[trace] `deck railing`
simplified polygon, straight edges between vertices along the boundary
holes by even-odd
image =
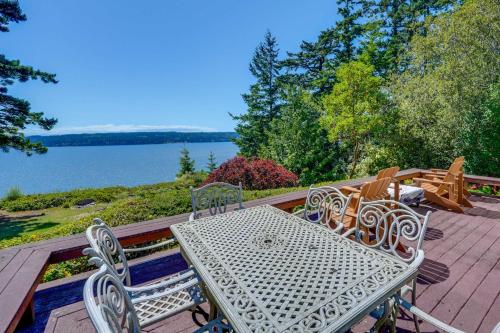
[[[71,236],[53,239],[0,250],[0,314],[0,332],[13,332],[21,321],[31,321],[34,317],[33,296],[49,264],[57,263],[81,257],[83,248],[89,246],[83,234]],[[176,223],[187,221],[189,217],[189,213],[116,227],[114,231],[122,244],[126,246],[134,245],[152,241],[171,236],[170,226]],[[291,211],[294,207],[304,204],[308,190],[304,190],[245,202],[246,207],[268,204],[286,211]],[[463,178],[467,182],[489,185],[500,185],[500,178],[473,176],[467,175]],[[408,169],[399,172],[396,177],[399,181],[421,177],[425,170],[419,169]],[[374,177],[356,179],[338,182],[331,185],[338,188],[348,185],[357,188]]]

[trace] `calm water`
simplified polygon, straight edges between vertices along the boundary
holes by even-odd
[[[236,155],[238,149],[233,143],[227,142],[211,143],[200,143],[116,146],[74,147],[51,147],[47,154],[28,157],[18,152],[0,153],[0,197],[12,186],[19,186],[24,193],[39,193],[69,190],[77,188],[100,187],[119,185],[131,186],[169,181],[174,180],[179,168],[180,150],[185,146],[189,151],[191,156],[196,162],[196,169],[206,168],[208,153],[213,150],[218,164]]]

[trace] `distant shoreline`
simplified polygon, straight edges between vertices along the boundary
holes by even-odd
[[[216,142],[230,142],[238,136],[235,132],[178,132],[173,131],[169,132],[137,132],[115,133],[70,134],[40,136],[42,135],[28,136],[32,142],[40,142],[48,147],[96,146],[109,146],[132,145],[158,144],[177,143],[193,143]]]

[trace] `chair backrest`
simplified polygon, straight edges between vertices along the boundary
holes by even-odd
[[[192,215],[194,219],[201,217],[200,210],[208,209],[208,211],[211,216],[226,212],[228,205],[235,204],[239,204],[238,209],[244,209],[242,202],[243,200],[241,181],[238,186],[222,182],[214,182],[197,189],[190,187],[192,206]]]
[[[395,178],[396,175],[399,171],[400,169],[397,165],[396,167],[392,167],[380,170],[377,175],[376,179],[379,180],[385,178],[391,178],[391,180]]]
[[[353,194],[352,193],[348,196],[343,195],[341,191],[334,187],[325,186],[321,187],[310,187],[304,207],[304,218],[309,221],[314,223],[318,223],[326,227],[335,231],[339,231],[343,226],[343,220]]]
[[[444,182],[451,182],[455,183],[459,174],[463,172],[463,167],[465,160],[463,156],[457,157],[450,166],[447,173],[446,174],[443,179]],[[448,190],[448,186],[445,184],[440,184],[437,191],[438,194],[446,192]]]
[[[125,289],[122,281],[115,273],[113,269],[109,266],[100,258],[93,257],[88,261],[99,266],[99,270],[88,278],[84,286],[83,296],[85,305],[90,318],[95,328],[98,333],[131,332],[136,333],[140,332],[139,320],[136,312],[129,295]]]
[[[83,254],[93,257],[99,257],[110,267],[125,285],[131,286],[131,280],[129,268],[125,254],[121,245],[113,233],[110,227],[104,223],[101,219],[97,218],[93,220],[94,224],[88,227],[86,231],[86,237],[91,247],[83,250]],[[119,270],[119,265],[123,266]]]
[[[463,166],[465,161],[464,156],[460,156],[460,157],[455,158],[454,162],[451,164],[448,170],[450,172],[457,174],[461,172],[463,172]]]
[[[407,262],[419,264],[423,258],[423,242],[430,216],[430,210],[424,216],[416,212],[406,205],[394,200],[387,200],[365,201],[361,197],[357,214],[356,225],[356,239],[361,242],[366,246],[376,248],[393,255]],[[406,254],[401,256],[397,249],[400,245],[406,248]],[[365,233],[368,233],[368,237],[365,237]]]
[[[369,182],[362,185],[360,192],[360,197],[362,197],[366,200],[377,200],[384,199],[388,197],[388,188],[393,178],[386,177]]]

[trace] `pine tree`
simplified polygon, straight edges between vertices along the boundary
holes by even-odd
[[[288,58],[284,60],[280,64],[282,68],[286,69],[286,74],[282,76],[281,81],[288,84],[295,85],[319,95],[330,92],[335,82],[335,71],[340,64],[353,60],[358,53],[357,46],[357,42],[363,33],[363,25],[359,22],[363,15],[363,8],[358,0],[337,0],[338,13],[342,18],[334,26],[321,32],[315,42],[302,41],[299,53],[287,52]]]
[[[208,161],[207,168],[209,172],[210,172],[214,171],[217,167],[217,164],[215,156],[213,152],[211,150],[210,153],[208,157]]]
[[[22,132],[28,125],[34,125],[46,130],[51,130],[58,120],[51,118],[45,118],[43,112],[32,112],[28,101],[9,95],[7,87],[18,81],[23,82],[40,79],[43,83],[56,83],[55,74],[47,73],[22,64],[19,60],[13,60],[7,59],[5,55],[0,54],[0,149],[7,153],[10,148],[26,152],[29,156],[33,153],[43,153],[48,150],[40,143],[34,143],[24,136]],[[26,17],[22,12],[17,1],[7,0],[0,0],[0,32],[9,32],[8,24],[11,22],[17,23],[22,21],[26,21]]]
[[[378,35],[381,39],[380,48],[378,57],[383,67],[381,73],[386,76],[392,73],[398,73],[403,72],[406,68],[407,63],[403,61],[402,56],[407,50],[410,42],[415,34],[425,35],[425,19],[430,16],[434,17],[443,12],[450,10],[453,6],[461,3],[461,0],[362,0],[371,21],[369,25],[374,29],[379,31]]]
[[[363,26],[359,21],[363,16],[364,12],[359,0],[337,0],[338,12],[342,19],[336,23],[335,28],[341,47],[336,54],[337,61],[340,63],[344,63],[353,60],[358,53],[357,46],[357,42],[363,33]]]
[[[180,164],[180,169],[176,177],[180,177],[186,174],[191,174],[195,172],[195,161],[190,158],[189,151],[185,148],[184,147],[181,151]]]
[[[338,35],[334,29],[330,29],[321,32],[318,38],[315,42],[302,41],[299,52],[287,52],[287,58],[280,62],[280,68],[285,69],[285,74],[281,76],[280,81],[284,84],[298,86],[309,91],[321,94],[330,90],[333,84],[333,74],[337,65],[332,55],[340,48]]]
[[[249,67],[250,71],[257,81],[250,88],[250,92],[242,95],[243,99],[248,107],[247,112],[238,116],[231,114],[231,117],[238,122],[235,130],[240,135],[234,142],[239,146],[241,154],[245,156],[256,156],[260,147],[267,143],[266,131],[273,119],[279,116],[279,90],[277,81],[279,76],[278,59],[279,50],[276,39],[268,30],[265,36],[264,42],[260,43],[256,49]]]

